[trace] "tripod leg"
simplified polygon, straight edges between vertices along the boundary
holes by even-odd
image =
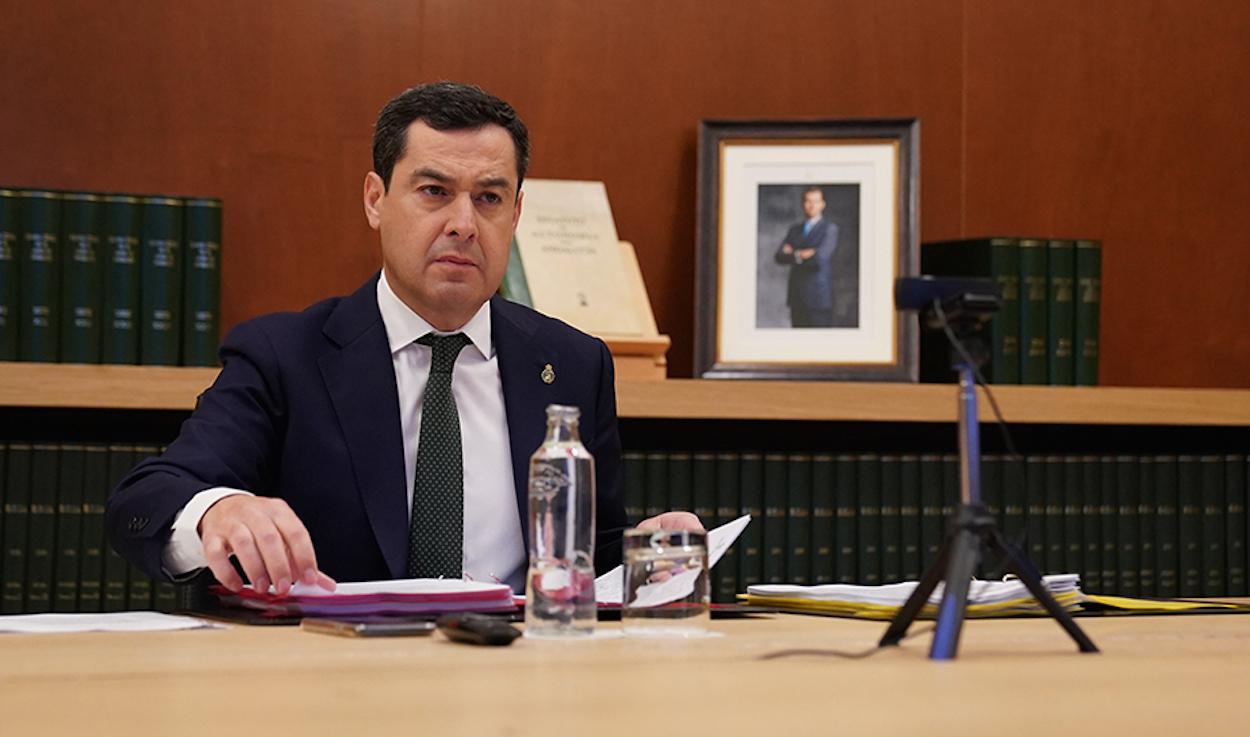
[[[948,567],[944,579],[945,587],[938,613],[930,653],[930,659],[954,659],[957,654],[959,640],[965,615],[969,585],[980,556],[980,537],[970,529],[961,529],[954,538]]]
[[[1023,557],[1012,547],[1006,544],[998,531],[994,530],[986,542],[990,547],[1000,551],[1006,564],[1006,569],[1016,575],[1034,596],[1077,644],[1080,652],[1096,653],[1100,651],[1078,625],[1068,612],[1063,609],[1044,586],[1039,573],[1029,560]]]
[[[950,554],[953,539],[949,534],[943,542],[934,561],[925,572],[916,588],[893,619],[888,629],[879,642],[879,647],[896,645],[901,641],[934,590],[945,574]]]

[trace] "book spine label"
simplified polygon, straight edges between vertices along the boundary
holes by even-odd
[[[182,340],[183,365],[216,367],[220,325],[220,304],[222,237],[222,211],[220,199],[193,199],[185,203],[186,227],[186,257],[184,261],[184,294]]]
[[[812,578],[812,557],[811,552],[812,540],[811,521],[812,491],[812,457],[808,454],[791,454],[789,459],[787,495],[788,499],[787,520],[787,584],[808,585]]]
[[[102,610],[107,612],[124,611],[128,605],[128,583],[130,565],[107,543],[104,551],[105,563],[102,597]],[[135,460],[135,446],[117,444],[108,446],[108,480],[107,489],[113,490],[134,464]]]
[[[999,286],[1001,301],[999,313],[992,319],[992,365],[994,373],[990,383],[1011,384],[1020,384],[1020,255],[1017,240],[1013,238],[998,238],[991,241],[991,274]]]
[[[857,518],[858,558],[858,583],[862,585],[879,585],[881,581],[881,523],[880,519],[881,501],[881,458],[873,453],[857,456],[856,467],[858,499]]]
[[[1084,572],[1083,507],[1084,498],[1082,485],[1081,456],[1068,455],[1063,458],[1064,473],[1063,486],[1063,536],[1064,542],[1063,571],[1073,573],[1080,573]]]
[[[1075,309],[1074,342],[1075,357],[1074,370],[1075,383],[1079,385],[1096,385],[1098,381],[1100,341],[1101,263],[1101,242],[1094,240],[1078,240],[1075,245],[1076,278],[1077,282]]]
[[[944,526],[944,520],[942,516],[942,468],[940,455],[920,455],[919,464],[921,511],[921,539],[922,567],[927,568],[935,562],[942,541]]]
[[[1138,575],[1140,567],[1139,546],[1139,514],[1140,498],[1138,486],[1139,479],[1137,458],[1130,456],[1119,456],[1116,460],[1116,485],[1118,516],[1116,521],[1119,540],[1119,555],[1118,559],[1119,579],[1119,594],[1123,596],[1139,596]]]
[[[1047,248],[1048,292],[1047,316],[1048,380],[1051,385],[1074,385],[1075,356],[1074,345],[1074,327],[1075,267],[1074,242],[1070,240],[1049,240]]]
[[[1118,595],[1120,580],[1118,569],[1120,549],[1117,516],[1119,502],[1115,458],[1103,455],[1100,459],[1100,516],[1101,524],[1100,537],[1102,541],[1101,572],[1102,594]]]
[[[1157,596],[1157,564],[1158,509],[1153,456],[1138,457],[1138,481],[1137,486],[1139,498],[1138,515],[1138,550],[1139,560],[1138,595],[1145,597]]]
[[[57,445],[36,444],[32,446],[26,584],[27,588],[25,611],[29,613],[51,612],[52,608],[52,594],[54,586],[54,563],[56,556],[55,540],[56,532],[56,506],[59,458]]]
[[[139,205],[135,197],[105,197],[104,208],[104,298],[102,333],[102,362],[112,364],[138,364],[139,358],[140,287],[141,238]]]
[[[19,296],[21,307],[21,318],[18,331],[19,339],[19,359],[26,361],[56,362],[59,357],[60,299],[60,281],[62,200],[60,195],[52,192],[24,191],[21,200],[21,215],[22,231]]]
[[[1059,456],[1046,456],[1044,464],[1044,485],[1045,489],[1044,510],[1046,551],[1045,556],[1045,570],[1054,573],[1065,573],[1065,559],[1066,541],[1064,537],[1065,528],[1064,511],[1064,467],[1063,458]]]
[[[140,363],[147,365],[179,365],[179,332],[182,321],[182,308],[183,208],[180,201],[169,198],[145,198],[142,205],[142,241],[141,286]]]
[[[1044,457],[1030,455],[1026,460],[1027,488],[1026,495],[1025,516],[1028,544],[1027,550],[1030,558],[1042,573],[1052,573],[1048,566],[1046,536],[1047,529],[1046,508],[1046,462]]]
[[[20,310],[19,289],[19,258],[20,249],[19,192],[8,189],[0,189],[0,361],[14,361],[18,359],[18,326]]]
[[[92,195],[74,194],[65,196],[63,211],[65,244],[62,262],[62,288],[60,340],[60,361],[68,363],[99,363],[101,354],[100,316],[102,311],[103,265],[100,241],[103,227],[101,205],[98,198]]]
[[[79,579],[79,612],[101,612],[104,569],[104,553],[107,547],[105,536],[104,516],[106,499],[110,489],[108,485],[108,447],[97,444],[87,444],[84,449],[83,495]]]
[[[1033,239],[1021,239],[1019,243],[1020,263],[1020,344],[1021,360],[1020,379],[1022,384],[1048,384],[1047,317],[1048,289],[1047,270],[1047,252],[1044,241]]]

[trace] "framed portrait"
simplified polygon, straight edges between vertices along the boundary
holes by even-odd
[[[695,374],[696,378],[917,381],[917,318],[894,308],[894,280],[918,273],[918,164],[919,122],[915,119],[877,120],[749,121],[701,121],[699,147]]]

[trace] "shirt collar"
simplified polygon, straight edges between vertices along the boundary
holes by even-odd
[[[393,291],[383,270],[377,284],[377,302],[388,338],[389,346],[392,355],[410,345],[418,338],[430,332],[442,335],[463,332],[483,357],[488,360],[493,356],[491,336],[491,316],[488,301],[483,304],[469,321],[459,329],[447,332],[436,330],[423,318],[409,308]]]

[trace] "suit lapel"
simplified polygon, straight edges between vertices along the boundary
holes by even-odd
[[[372,529],[392,576],[398,578],[404,576],[408,533],[402,430],[400,425],[395,377],[386,332],[376,304],[376,276],[355,293],[341,301],[324,326],[323,333],[340,346],[338,351],[327,353],[317,361],[347,444],[358,488]]]
[[[558,374],[560,365],[558,352],[543,341],[537,317],[525,310],[516,307],[499,297],[491,299],[492,315],[492,338],[496,351],[508,425],[515,487],[523,537],[528,550],[528,467],[530,457],[544,441],[546,424],[545,407],[554,401],[552,386],[542,380],[544,367],[549,363]]]

